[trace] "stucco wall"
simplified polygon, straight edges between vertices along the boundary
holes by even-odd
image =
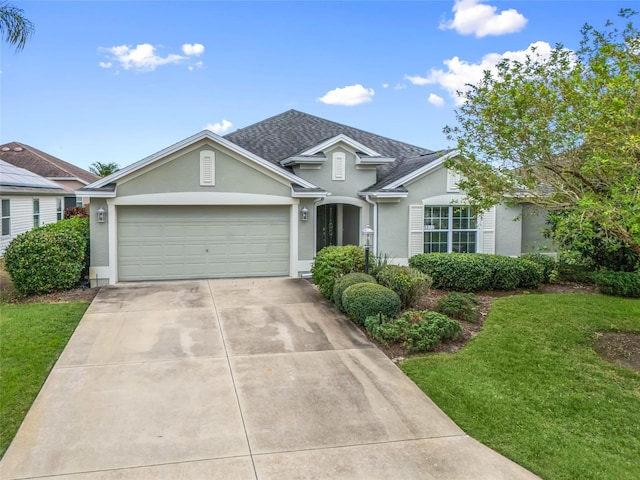
[[[523,205],[523,209],[522,222],[523,226],[522,231],[522,238],[521,251],[525,253],[534,252],[545,252],[552,253],[557,252],[557,248],[554,244],[552,240],[545,238],[542,233],[546,226],[547,212],[528,203]]]
[[[376,181],[376,174],[375,167],[371,166],[370,169],[357,169],[355,163],[356,159],[354,154],[350,153],[347,149],[338,146],[324,151],[327,158],[326,162],[320,166],[320,169],[304,169],[298,166],[294,167],[294,173],[299,176],[336,196],[347,196],[358,198],[357,193],[367,187],[373,185]],[[345,180],[332,180],[332,153],[339,152],[345,153],[346,164],[345,175]]]
[[[519,256],[521,252],[522,226],[521,216],[522,210],[520,206],[511,207],[501,204],[496,207],[496,212],[495,253],[510,256]]]
[[[130,179],[125,179],[118,183],[117,193],[118,197],[141,194],[173,192],[244,192],[248,193],[286,196],[290,196],[291,192],[290,186],[268,176],[265,169],[257,171],[263,167],[250,165],[235,158],[221,149],[208,144],[201,144],[196,149],[177,155],[169,161],[154,168],[142,169],[143,174]],[[201,150],[213,150],[215,154],[215,186],[200,186],[200,154]]]
[[[97,218],[98,216],[97,211],[101,206],[106,212],[108,209],[105,199],[92,198],[90,204],[89,210],[90,218],[90,267],[105,267],[109,265],[108,225],[112,220],[107,214],[105,223],[98,223]]]

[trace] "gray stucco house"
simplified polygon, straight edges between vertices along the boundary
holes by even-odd
[[[456,176],[443,167],[446,160],[458,153],[454,150],[432,151],[292,110],[223,136],[205,130],[80,189],[77,194],[90,198],[91,228],[91,279],[94,286],[125,281],[264,276],[297,276],[309,272],[316,252],[327,245],[363,244],[362,229],[369,224],[374,230],[372,251],[390,256],[396,263],[405,264],[411,256],[424,252],[477,252],[519,255],[545,244],[539,229],[545,222],[525,203],[512,208],[500,204],[478,218],[464,202],[464,193],[456,186]]]

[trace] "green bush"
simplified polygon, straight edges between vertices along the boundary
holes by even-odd
[[[414,306],[419,298],[426,294],[432,283],[432,279],[427,275],[412,267],[396,265],[385,265],[378,273],[376,277],[379,283],[393,290],[401,298],[401,308],[404,309]]]
[[[471,293],[452,292],[447,295],[440,298],[437,302],[435,306],[436,311],[454,319],[463,320],[470,322],[477,322],[479,318],[479,313],[478,311],[479,303],[476,297]]]
[[[366,317],[381,314],[391,317],[395,316],[399,313],[401,304],[399,296],[390,289],[381,285],[373,283],[360,283],[350,286],[345,290],[342,296],[342,303],[345,311],[350,318],[356,323],[363,325]]]
[[[556,280],[568,282],[595,283],[595,265],[593,261],[573,252],[561,251],[558,257],[556,268],[557,276]]]
[[[460,323],[436,312],[424,311],[408,311],[395,320],[381,315],[368,316],[365,320],[365,327],[370,333],[374,339],[383,344],[387,345],[391,343],[402,343],[409,353],[415,353],[431,351],[444,340],[456,339],[462,334],[462,328]]]
[[[550,283],[553,274],[556,268],[556,260],[551,256],[539,253],[529,253],[521,256],[520,258],[534,262],[542,268],[543,283]]]
[[[364,267],[364,251],[361,247],[349,245],[350,246],[329,246],[322,249],[316,256],[311,269],[313,283],[319,288],[321,293],[325,298],[332,299],[335,283],[337,279],[349,273],[363,271]]]
[[[442,290],[468,292],[490,290],[510,290],[518,288],[537,288],[542,282],[542,268],[529,260],[498,255],[455,253],[432,253],[428,254],[420,254],[410,258],[409,265],[428,275],[433,278],[433,287]]]
[[[604,294],[620,297],[635,298],[640,298],[640,273],[627,272],[603,271],[595,274],[595,282],[600,292]]]
[[[15,289],[23,295],[30,295],[70,289],[78,283],[85,265],[86,239],[77,231],[72,228],[58,230],[51,228],[40,227],[22,234],[17,237],[10,243],[5,252],[5,268],[10,275]]]
[[[342,297],[344,292],[349,286],[361,283],[377,283],[375,278],[373,276],[359,272],[353,272],[345,275],[336,281],[333,294],[333,300],[339,310],[344,312],[344,308],[342,302]]]

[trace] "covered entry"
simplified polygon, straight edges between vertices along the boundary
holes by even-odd
[[[324,247],[332,245],[359,245],[360,241],[360,218],[361,208],[353,205],[338,203],[340,204],[334,204],[318,205],[316,212],[316,251],[320,251]]]
[[[285,276],[289,274],[290,256],[290,206],[209,206],[118,206],[118,277],[120,281],[266,276]]]

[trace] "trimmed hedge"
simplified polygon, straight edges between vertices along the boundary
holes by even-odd
[[[10,243],[5,252],[5,268],[10,275],[15,289],[23,295],[32,295],[70,289],[78,283],[85,265],[86,240],[83,236],[72,228],[64,229],[60,231],[40,227],[22,234],[17,237]]]
[[[374,339],[385,345],[392,343],[402,343],[408,352],[415,353],[431,351],[444,340],[456,339],[463,333],[460,323],[436,312],[426,311],[406,311],[398,319],[390,319],[380,315],[368,316],[365,321],[365,327]]]
[[[475,296],[471,293],[452,292],[442,297],[436,302],[435,309],[436,311],[449,317],[474,323],[478,321],[479,314],[478,310],[479,302]]]
[[[363,283],[377,283],[375,278],[373,276],[359,272],[353,272],[345,275],[336,281],[333,294],[333,300],[338,309],[343,312],[345,311],[342,302],[342,297],[345,290],[352,285]]]
[[[350,318],[357,324],[364,325],[365,317],[381,314],[390,317],[394,317],[399,313],[401,301],[398,295],[390,289],[381,285],[373,283],[360,283],[350,286],[345,290],[342,296],[342,303],[345,311]]]
[[[430,253],[417,255],[409,259],[409,265],[434,278],[432,287],[443,290],[467,292],[493,290],[512,290],[518,288],[538,288],[543,280],[543,271],[540,266],[529,260],[498,255],[457,253]]]
[[[521,259],[529,260],[539,265],[542,269],[543,279],[543,283],[550,283],[553,274],[556,269],[557,263],[555,259],[551,256],[539,253],[529,253],[527,254],[521,255]]]
[[[595,281],[598,288],[601,293],[619,297],[636,298],[640,298],[640,273],[628,272],[603,271],[595,274]]]
[[[354,272],[363,271],[365,254],[363,248],[356,246],[348,245],[350,246],[329,246],[324,248],[318,252],[311,268],[312,280],[325,298],[332,300],[332,297],[336,280],[344,275]]]
[[[376,277],[379,283],[393,290],[401,298],[401,308],[405,309],[413,306],[421,296],[425,295],[432,283],[432,278],[412,267],[389,264],[383,267],[378,273]]]

